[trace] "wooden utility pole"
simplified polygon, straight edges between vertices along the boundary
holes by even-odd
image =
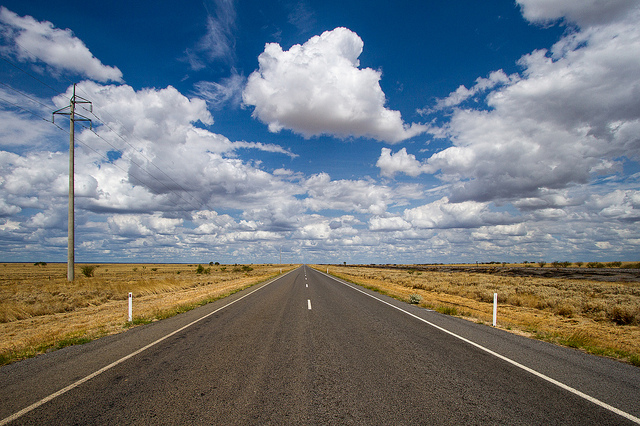
[[[74,231],[75,226],[74,211],[74,179],[75,171],[74,169],[75,121],[91,121],[90,119],[81,115],[76,113],[76,104],[81,103],[88,103],[91,111],[92,106],[90,101],[76,95],[76,84],[73,85],[73,94],[70,100],[70,105],[61,109],[57,110],[52,113],[54,118],[56,114],[63,115],[68,115],[70,120],[69,166],[69,190],[68,213],[68,262],[67,275],[68,281],[74,281],[74,260],[75,256],[74,249],[74,242],[75,238]]]

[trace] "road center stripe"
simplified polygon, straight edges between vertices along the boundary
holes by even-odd
[[[3,426],[15,420],[46,403],[71,390],[114,367],[135,356],[156,345],[182,331],[235,303],[247,297],[288,274],[296,269],[274,279],[231,302],[176,330],[137,350],[129,354],[85,377],[54,393],[17,412],[12,415],[0,420],[0,426]]]

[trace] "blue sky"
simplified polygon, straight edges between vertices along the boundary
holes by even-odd
[[[76,261],[83,262],[117,261],[258,263],[278,261],[281,249],[286,262],[408,263],[567,260],[637,260],[640,249],[640,42],[640,7],[635,0],[557,0],[425,2],[311,1],[242,2],[214,0],[177,5],[164,2],[102,2],[83,5],[4,1],[0,13],[0,261],[62,261],[66,260],[68,148],[68,120],[59,116],[50,124],[51,112],[68,105],[73,83],[94,108],[79,112],[92,119],[92,129],[76,124]]]

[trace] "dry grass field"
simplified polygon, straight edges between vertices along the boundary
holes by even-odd
[[[463,272],[413,269],[407,268],[329,266],[329,272],[339,277],[402,300],[416,302],[426,308],[492,325],[493,293],[498,293],[498,327],[514,332],[587,351],[599,355],[613,357],[640,366],[640,282],[616,280],[615,276],[606,276],[607,281],[580,279],[527,276],[505,276],[498,273],[475,272],[470,268]],[[326,271],[328,266],[316,266],[318,270]]]
[[[75,265],[75,282],[68,282],[66,278],[66,264],[9,264],[0,264],[0,365],[50,350],[122,331],[131,326],[167,317],[217,299],[277,275],[282,268],[283,272],[292,269],[292,265],[203,265],[198,273],[198,265],[170,264],[123,264]],[[133,292],[133,324],[128,323],[128,292]],[[83,269],[91,275],[85,276]]]

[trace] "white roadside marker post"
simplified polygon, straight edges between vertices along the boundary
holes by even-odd
[[[497,293],[494,293],[493,313],[493,327],[496,327],[497,321]]]
[[[132,316],[132,294],[130,291],[128,294],[128,322],[132,322],[133,317]]]

